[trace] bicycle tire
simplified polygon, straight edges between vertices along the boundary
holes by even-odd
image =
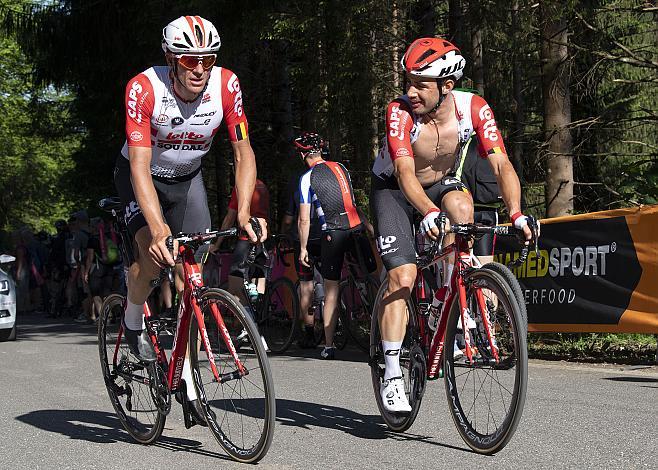
[[[504,279],[512,289],[519,305],[521,308],[521,312],[523,319],[527,326],[527,310],[523,293],[523,291],[517,279],[508,267],[498,262],[489,262],[481,267],[495,272],[503,277]]]
[[[457,298],[452,304],[447,322],[444,352],[444,383],[450,411],[459,433],[466,444],[477,453],[492,454],[502,449],[510,440],[517,428],[524,408],[527,386],[527,325],[513,288],[498,272],[488,268],[478,268],[465,275],[467,306],[477,327],[470,329],[470,342],[473,353],[473,363],[469,364],[465,357],[455,358],[453,353],[461,310]],[[485,297],[487,314],[494,343],[489,342],[483,328],[483,314],[480,310],[476,295],[478,289],[487,290],[487,295],[496,297],[495,302]],[[498,355],[498,360],[493,356],[494,349]]]
[[[220,374],[234,374],[230,377],[224,375],[225,380],[217,382],[211,368],[203,341],[199,341],[199,329],[194,315],[190,327],[190,359],[196,392],[200,399],[209,429],[222,448],[235,460],[245,463],[252,463],[264,458],[271,444],[274,430],[276,410],[274,386],[269,362],[256,326],[237,299],[231,293],[210,287],[201,294],[199,304],[203,317],[215,365]],[[249,373],[239,377],[229,346],[224,339],[221,331],[227,331],[233,344],[237,347],[237,336],[246,331],[244,345],[237,354],[240,360]],[[219,309],[226,329],[218,325],[212,312],[213,305]]]
[[[155,384],[156,380],[150,380],[154,375],[151,371],[132,356],[125,341],[121,341],[117,354],[118,364],[112,363],[117,345],[118,334],[124,309],[124,297],[118,294],[111,294],[103,302],[98,322],[98,340],[100,364],[109,397],[119,420],[127,432],[138,442],[144,444],[149,444],[155,441],[162,433],[167,416],[158,408],[150,386],[139,382],[140,378],[148,383]],[[156,362],[151,368],[160,367]]]
[[[366,290],[365,294],[365,298],[356,285],[356,280],[350,276],[339,284],[339,295],[340,316],[345,330],[360,349],[367,353],[369,352],[370,342],[370,338],[371,316],[373,303],[378,291],[379,284],[372,276],[368,275],[365,281]]]
[[[414,423],[419,411],[427,380],[425,356],[423,351],[418,342],[418,329],[416,313],[416,309],[411,299],[406,300],[409,319],[400,357],[400,363],[405,384],[405,392],[412,408],[409,414],[397,414],[388,412],[384,407],[381,399],[380,386],[383,382],[384,372],[384,356],[381,346],[381,339],[379,327],[379,312],[381,300],[386,289],[387,282],[383,282],[378,291],[373,306],[371,318],[369,361],[373,390],[381,417],[389,429],[396,432],[404,432]]]
[[[294,284],[287,277],[279,277],[268,286],[261,305],[258,323],[258,327],[261,333],[265,337],[271,353],[278,354],[285,352],[293,342],[298,332],[299,299]]]

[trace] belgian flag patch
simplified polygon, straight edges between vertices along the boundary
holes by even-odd
[[[245,123],[243,122],[238,123],[240,124],[235,125],[235,132],[237,141],[239,141],[243,140],[247,137],[247,133]]]

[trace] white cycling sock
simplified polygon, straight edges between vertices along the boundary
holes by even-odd
[[[195,390],[193,381],[191,368],[189,360],[189,354],[187,354],[185,358],[181,376],[182,379],[185,380],[187,397],[190,401],[198,399]]]
[[[144,317],[143,310],[144,312],[144,304],[138,305],[133,303],[127,299],[125,312],[124,317],[124,322],[127,328],[131,330],[136,331],[142,330],[145,328]]]
[[[385,368],[384,380],[388,380],[393,377],[401,377],[402,373],[399,360],[402,341],[382,341],[382,347],[384,352]]]

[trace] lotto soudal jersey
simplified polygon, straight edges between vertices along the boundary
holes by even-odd
[[[409,99],[406,94],[392,101],[388,106],[386,117],[386,134],[372,168],[374,174],[382,178],[390,177],[393,172],[393,161],[402,157],[414,157],[413,146],[421,131],[423,124],[413,112]],[[462,146],[469,141],[471,135],[476,134],[478,139],[478,154],[484,158],[493,153],[506,153],[502,137],[499,131],[491,108],[483,98],[472,93],[453,90],[447,100],[452,99],[455,107],[455,114],[458,121],[459,137],[458,154]],[[455,167],[459,166],[459,161],[455,161]]]
[[[350,229],[356,227],[362,222],[356,208],[353,190],[349,173],[341,163],[320,160],[301,177],[299,185],[300,204],[313,204],[322,225],[322,230]]]
[[[200,167],[202,158],[208,151],[222,121],[226,121],[231,141],[235,142],[247,138],[248,126],[242,105],[242,94],[237,76],[227,68],[213,67],[206,87],[193,102],[186,102],[175,94],[168,66],[158,66],[149,69],[130,80],[126,88],[125,98],[126,116],[126,141],[121,154],[128,159],[128,147],[148,147],[152,148],[151,173],[156,176],[170,178],[188,175]]]

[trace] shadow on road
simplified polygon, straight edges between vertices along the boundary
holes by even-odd
[[[622,382],[627,382],[648,383],[658,383],[658,378],[642,377],[622,376],[617,377],[604,377],[603,380],[615,381]]]
[[[398,433],[390,431],[379,415],[363,415],[348,409],[321,404],[281,399],[277,399],[277,422],[284,426],[294,426],[309,430],[314,427],[321,427],[341,431],[361,439],[391,439],[399,441],[421,441],[433,445],[468,452],[473,452],[469,449],[431,441],[432,437],[407,432],[403,433]]]
[[[113,413],[85,410],[38,410],[16,417],[17,420],[36,428],[66,436],[72,439],[100,443],[113,443],[120,442],[132,444],[138,444],[123,428],[117,417]],[[199,441],[161,436],[152,446],[178,452],[183,451],[226,460],[232,460],[226,455],[203,449],[203,444]]]

